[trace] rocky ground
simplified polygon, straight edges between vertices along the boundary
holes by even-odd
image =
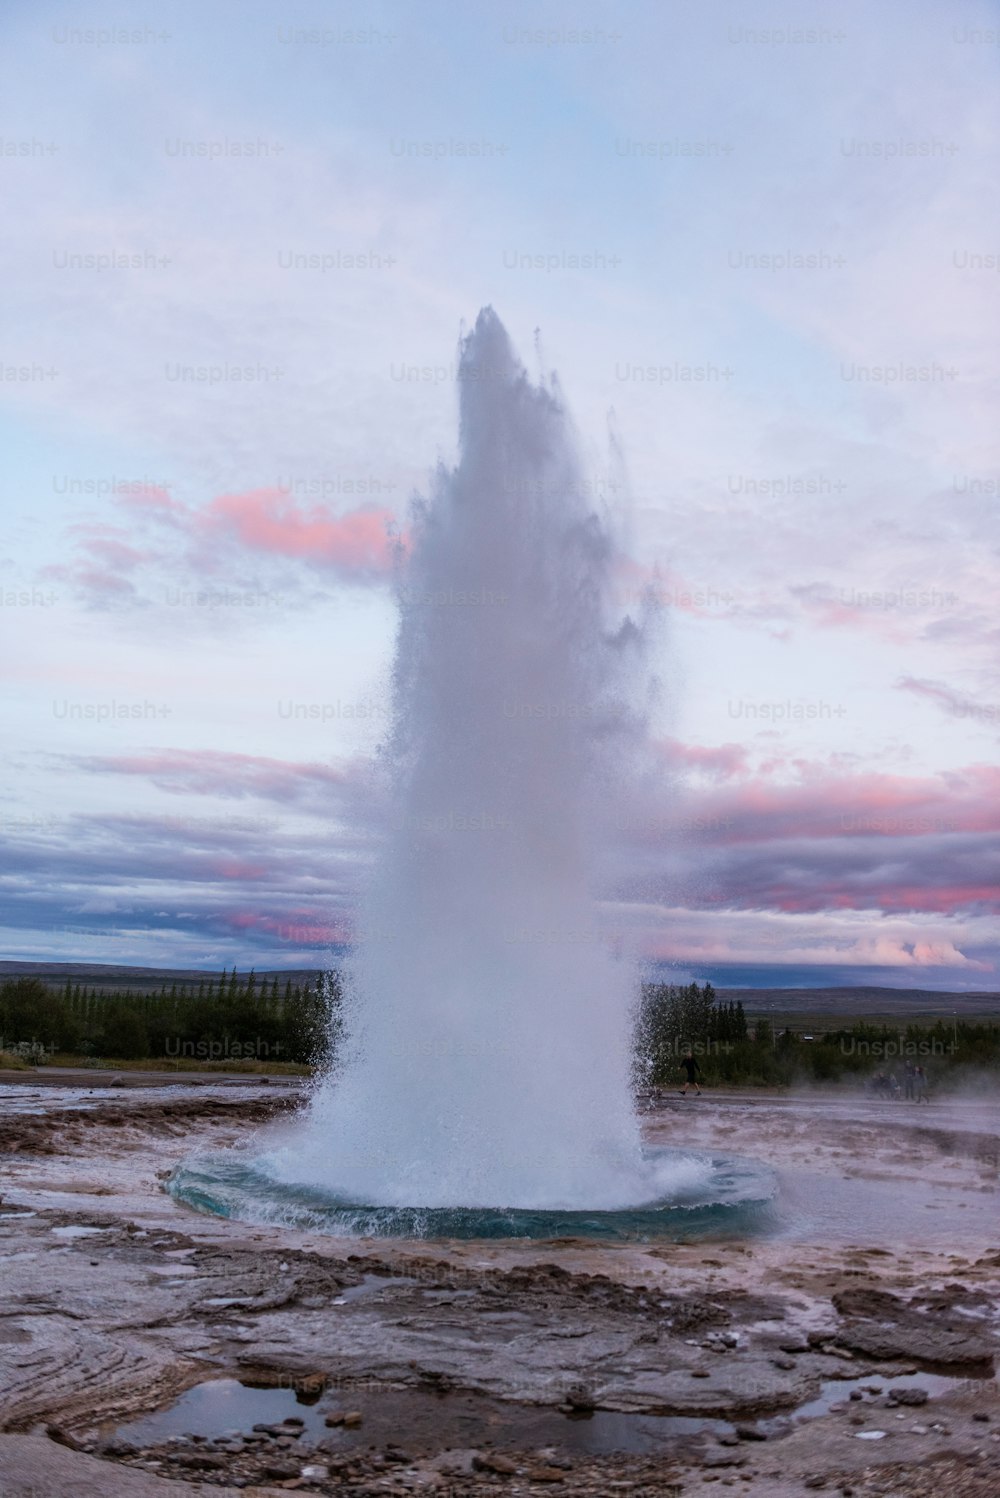
[[[299,1090],[248,1082],[237,1087],[47,1095],[41,1104],[0,1101],[0,1142],[7,1155],[0,1229],[4,1293],[0,1319],[0,1487],[3,1498],[93,1494],[169,1498],[193,1492],[376,1494],[687,1494],[726,1489],[778,1498],[810,1492],[995,1498],[1000,1489],[1000,1403],[994,1363],[1000,1326],[1000,1235],[996,1231],[997,1109],[987,1104],[907,1108],[830,1099],[661,1098],[646,1119],[651,1138],[764,1158],[778,1169],[787,1208],[780,1233],[745,1241],[633,1244],[353,1240],[223,1221],[181,1208],[162,1191],[163,1176],[194,1147],[222,1145],[288,1116]]]

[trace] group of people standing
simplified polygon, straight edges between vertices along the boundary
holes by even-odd
[[[925,1103],[929,1102],[929,1084],[925,1067],[907,1061],[903,1070],[902,1087],[894,1071],[885,1072],[881,1071],[875,1073],[870,1082],[871,1090],[875,1095],[890,1099],[897,1100],[901,1097],[905,1100]]]

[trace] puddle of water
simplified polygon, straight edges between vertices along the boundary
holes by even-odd
[[[168,1408],[117,1428],[116,1435],[140,1447],[155,1445],[184,1434],[220,1440],[251,1432],[255,1424],[278,1424],[290,1415],[303,1421],[303,1433],[294,1446],[298,1455],[322,1439],[330,1452],[397,1444],[416,1455],[436,1453],[443,1449],[487,1446],[516,1450],[555,1447],[569,1454],[654,1453],[669,1448],[677,1439],[702,1433],[725,1434],[733,1428],[725,1420],[688,1417],[638,1415],[603,1411],[569,1417],[551,1408],[520,1405],[469,1395],[396,1390],[363,1382],[310,1396],[285,1388],[255,1388],[231,1379],[212,1380],[192,1388]],[[364,1418],[360,1428],[326,1427],[325,1416],[334,1411],[358,1410]]]
[[[333,1304],[345,1304],[374,1295],[381,1289],[398,1286],[411,1286],[417,1282],[411,1277],[397,1277],[366,1274],[358,1285],[343,1289]]]
[[[996,1396],[998,1383],[994,1376],[973,1380],[963,1377],[919,1372],[912,1374],[885,1376],[874,1374],[862,1377],[824,1381],[818,1397],[785,1414],[760,1421],[761,1428],[773,1433],[788,1428],[788,1424],[827,1415],[833,1406],[847,1401],[853,1411],[877,1411],[882,1418],[903,1414],[919,1422],[930,1412],[928,1405],[902,1406],[895,1410],[881,1402],[891,1389],[918,1388],[926,1390],[931,1399],[951,1393],[974,1382],[987,1395]],[[851,1400],[851,1391],[859,1391],[863,1397],[858,1400]]]
[[[107,1232],[107,1228],[92,1226],[82,1226],[73,1225],[67,1226],[54,1227],[50,1229],[52,1235],[66,1240],[75,1239]]]

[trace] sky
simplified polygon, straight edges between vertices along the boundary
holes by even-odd
[[[201,967],[319,966],[350,937],[358,893],[378,843],[365,777],[385,728],[394,635],[393,559],[412,498],[457,451],[456,344],[484,304],[497,309],[530,371],[556,371],[585,453],[588,492],[619,533],[622,596],[652,585],[662,605],[662,706],[651,732],[662,769],[622,824],[600,906],[605,928],[673,975],[755,985],[852,984],[994,991],[1000,962],[1000,722],[998,334],[1000,330],[1000,4],[975,1],[827,5],[626,0],[619,3],[214,0],[148,5],[7,0],[0,26],[4,335],[0,349],[0,626],[6,687],[0,792],[0,923],[5,957]]]

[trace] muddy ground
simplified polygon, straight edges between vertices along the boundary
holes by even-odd
[[[644,1119],[651,1140],[766,1159],[779,1172],[781,1216],[773,1231],[749,1240],[649,1243],[352,1240],[204,1217],[165,1195],[162,1180],[184,1155],[285,1123],[302,1095],[294,1083],[104,1090],[39,1088],[30,1080],[0,1089],[0,1144],[5,1162],[0,1210],[0,1493],[5,1498],[218,1493],[441,1494],[689,1494],[725,1489],[777,1498],[812,1492],[994,1498],[1000,1491],[1000,1402],[994,1368],[1000,1322],[997,1105],[986,1101],[920,1107],[837,1098],[660,1097]]]

